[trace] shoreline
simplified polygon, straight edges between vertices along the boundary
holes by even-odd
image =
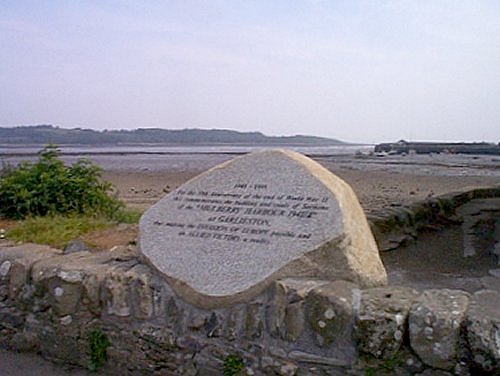
[[[441,163],[437,164],[424,163],[402,164],[379,163],[378,158],[369,163],[350,157],[340,158],[313,158],[327,169],[348,183],[356,194],[367,216],[383,216],[385,211],[400,207],[407,207],[430,198],[469,188],[492,186],[500,183],[500,170],[486,165],[479,167],[460,163],[458,167],[451,166]],[[132,160],[128,159],[128,163],[108,163],[102,174],[103,179],[111,182],[117,189],[118,197],[134,208],[145,209],[190,179],[214,166],[232,158],[221,158],[217,156],[204,159],[189,154],[186,157],[171,159],[163,164],[159,161],[150,161],[138,159]]]

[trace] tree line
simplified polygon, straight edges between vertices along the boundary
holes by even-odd
[[[68,129],[50,125],[36,125],[34,126],[0,127],[0,144],[32,144],[43,145],[51,143],[61,145],[75,144],[84,145],[144,144],[199,144],[240,144],[305,145],[324,146],[342,144],[340,140],[305,135],[285,136],[267,136],[259,132],[243,132],[221,129],[186,129],[178,130],[155,128],[142,128],[131,130],[97,130],[77,128]]]

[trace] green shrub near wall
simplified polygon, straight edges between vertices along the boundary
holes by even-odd
[[[101,169],[90,161],[83,159],[70,166],[66,166],[59,158],[59,151],[55,145],[48,145],[39,152],[39,160],[35,163],[24,162],[15,168],[4,168],[0,174],[0,215],[7,218],[18,219],[35,216],[44,216],[50,214],[83,214],[101,216],[111,219],[122,212],[124,206],[117,198],[111,195],[112,184],[100,180]]]

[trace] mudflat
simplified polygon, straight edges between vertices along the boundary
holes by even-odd
[[[381,213],[388,207],[405,206],[437,196],[469,187],[491,186],[500,183],[500,157],[490,156],[437,155],[389,156],[385,157],[369,156],[344,156],[311,156],[318,162],[351,185],[367,215]],[[221,162],[231,159],[232,155],[207,155],[185,154],[187,155],[161,156],[153,159],[134,161],[135,155],[123,157],[121,161],[109,159],[98,161],[104,170],[103,178],[113,183],[117,189],[119,197],[132,207],[146,209],[166,194],[190,179]],[[123,163],[123,158],[128,158],[131,163]]]

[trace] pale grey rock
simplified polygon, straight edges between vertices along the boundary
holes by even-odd
[[[352,345],[353,321],[353,295],[356,291],[360,292],[355,284],[345,281],[336,281],[328,284],[317,287],[311,290],[306,297],[306,302],[307,312],[306,316],[310,327],[315,334],[316,343],[321,347],[326,347],[331,345],[341,348],[347,348]]]
[[[75,239],[76,240],[71,240],[64,248],[62,253],[67,254],[79,252],[88,252],[92,251],[92,249],[88,244],[81,240]]]
[[[257,339],[262,337],[264,330],[264,317],[265,317],[263,304],[259,302],[253,302],[246,305],[246,313],[244,326],[245,336],[249,339]]]
[[[146,260],[163,274],[175,290],[188,302],[207,308],[219,307],[223,304],[232,304],[253,298],[273,281],[288,276],[352,281],[364,287],[372,287],[386,284],[387,278],[377,247],[363,211],[352,189],[343,181],[317,163],[299,153],[283,150],[267,150],[239,157],[215,167],[188,182],[163,198],[143,215],[140,222],[140,249]]]
[[[0,266],[0,278],[5,278],[8,274],[10,270],[12,264],[9,260],[5,260]]]
[[[126,317],[131,315],[132,310],[131,306],[130,293],[128,286],[128,278],[123,273],[117,272],[108,272],[103,283],[103,289],[102,298],[106,305],[107,315],[114,315],[122,317]]]
[[[456,364],[460,355],[460,333],[465,321],[465,316],[469,303],[470,295],[464,291],[443,289],[444,290],[427,290],[415,301],[410,310],[409,319],[409,328],[411,347],[424,363],[433,367],[447,370],[451,370]]]
[[[176,344],[179,348],[188,352],[192,352],[195,353],[199,352],[202,348],[202,344],[200,342],[196,337],[192,336],[183,336],[185,337],[180,337],[176,339]]]
[[[285,335],[285,339],[293,342],[298,340],[305,331],[305,305],[304,301],[297,301],[299,302],[290,303],[286,308],[284,320],[286,332]]]
[[[291,363],[287,363],[282,365],[281,366],[278,373],[281,376],[292,376],[296,375],[296,374],[298,367],[296,364]]]
[[[81,283],[83,279],[83,276],[81,272],[74,270],[67,270],[69,271],[64,270],[60,270],[57,274],[57,278],[58,277],[65,282],[70,283]]]
[[[238,338],[239,334],[243,331],[244,321],[244,316],[246,312],[244,307],[238,306],[232,308],[229,312],[226,322],[225,321],[224,335],[228,340],[232,341]]]
[[[498,269],[490,269],[488,272],[490,275],[496,278],[499,278],[500,280],[500,268],[496,268]]]
[[[71,324],[73,320],[71,315],[67,315],[60,318],[60,321],[61,325],[66,326]]]
[[[125,275],[128,280],[127,284],[129,288],[131,298],[131,302],[135,317],[142,319],[146,319],[152,316],[154,311],[153,292],[151,284],[151,272],[149,268],[144,265],[139,264],[134,267],[125,273]]]
[[[85,277],[82,283],[82,289],[83,287],[82,296],[82,301],[87,307],[90,311],[97,314],[100,310],[100,281],[97,275],[93,274],[89,274],[85,276]]]
[[[281,280],[275,281],[270,289],[269,306],[267,313],[268,330],[273,337],[287,338],[289,340],[294,340],[298,338],[303,331],[305,323],[304,321],[303,301],[308,292],[314,288],[329,283],[329,281],[304,279],[287,278]]]
[[[480,281],[482,289],[489,290],[493,290],[499,293],[500,293],[500,278],[496,278],[492,276],[485,276],[480,279]]]
[[[194,312],[190,318],[189,317],[188,327],[190,330],[195,331],[202,329],[205,325],[205,316],[199,313],[195,312],[195,314]]]
[[[408,316],[410,308],[413,302],[420,294],[412,288],[395,286],[389,286],[363,290],[361,293],[361,298],[359,310],[356,319],[355,332],[358,343],[358,350],[378,358],[387,359],[392,359],[401,347],[407,328]]]
[[[30,272],[33,266],[41,260],[51,260],[62,252],[47,246],[28,243],[14,246],[0,247],[0,265],[3,265],[5,275],[3,278],[8,279],[8,295],[10,299],[15,299],[30,277]],[[6,269],[9,264],[8,270]]]
[[[56,277],[47,280],[47,285],[50,296],[50,303],[55,314],[61,317],[73,314],[77,311],[81,300],[82,291],[82,287],[81,283],[68,283]]]
[[[467,314],[467,337],[470,348],[473,355],[473,361],[482,372],[500,373],[500,295],[497,291],[483,290],[475,293],[471,300]]]

